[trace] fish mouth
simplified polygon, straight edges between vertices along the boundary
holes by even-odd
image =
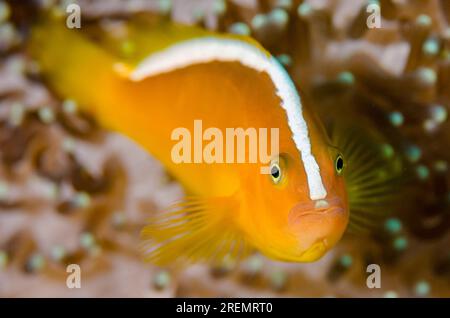
[[[308,261],[313,261],[318,259],[326,253],[329,249],[335,245],[342,235],[346,227],[348,218],[348,214],[343,202],[338,196],[325,199],[299,203],[293,206],[289,212],[288,217],[288,230],[293,234],[297,241],[298,257],[303,260]]]
[[[295,205],[290,211],[288,217],[288,225],[294,225],[300,222],[304,222],[307,217],[311,219],[311,222],[315,218],[332,217],[334,216],[338,217],[340,216],[344,217],[345,213],[345,208],[342,201],[339,197],[326,198],[328,199],[313,200],[309,202],[302,202]]]

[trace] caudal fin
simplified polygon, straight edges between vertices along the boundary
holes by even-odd
[[[117,59],[85,36],[83,29],[71,29],[67,27],[65,18],[49,11],[31,28],[28,51],[32,58],[38,63],[40,71],[43,77],[56,94],[64,98],[70,98],[76,100],[82,108],[92,114],[101,121],[105,118],[106,107],[112,107],[111,103],[114,99],[114,92],[119,76],[116,70]]]

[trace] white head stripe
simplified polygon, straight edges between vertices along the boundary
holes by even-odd
[[[306,174],[311,200],[325,199],[327,193],[322,181],[319,166],[311,151],[311,145],[308,133],[308,128],[302,113],[302,106],[299,95],[291,79],[285,70],[274,57],[270,57],[254,46],[244,41],[238,40],[208,37],[204,37],[179,43],[151,55],[142,62],[131,75],[131,80],[139,81],[147,77],[183,68],[195,64],[200,64],[214,61],[231,62],[239,62],[245,66],[258,71],[267,73],[273,82],[276,89],[276,94],[281,100],[281,105],[287,114],[288,124],[291,130],[294,142],[301,155]]]

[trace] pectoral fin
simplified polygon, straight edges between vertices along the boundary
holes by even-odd
[[[199,198],[191,197],[173,205],[166,211],[157,216],[150,218],[148,224],[142,231],[142,237],[145,241],[144,248],[145,260],[160,265],[165,265],[178,261],[196,262],[200,261],[215,262],[219,261],[226,256],[230,256],[235,259],[248,254],[250,248],[244,237],[234,224],[232,215],[239,207],[237,201],[231,198]]]

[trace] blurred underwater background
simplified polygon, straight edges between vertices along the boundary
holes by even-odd
[[[305,264],[275,262],[256,253],[240,263],[228,257],[216,265],[194,264],[182,269],[162,268],[143,262],[139,251],[140,233],[148,217],[183,196],[183,189],[164,169],[162,165],[125,137],[101,129],[90,116],[78,111],[76,101],[59,99],[45,84],[39,74],[39,65],[26,54],[25,49],[29,27],[37,13],[29,9],[30,1],[0,1],[0,297],[385,297],[450,297],[450,109],[450,1],[444,0],[91,0],[66,1],[46,0],[35,1],[34,9],[58,8],[64,12],[69,3],[78,3],[82,11],[82,25],[95,24],[120,37],[122,22],[137,14],[145,14],[217,31],[251,35],[273,54],[284,66],[294,81],[311,99],[317,113],[333,137],[336,125],[342,125],[353,142],[367,145],[363,153],[380,159],[371,166],[362,166],[358,176],[396,180],[396,186],[389,189],[397,200],[390,206],[373,209],[371,217],[365,218],[356,209],[349,231],[338,245],[317,262]],[[74,262],[82,266],[82,289],[68,289],[66,285],[66,266]],[[382,288],[369,289],[366,284],[368,264],[380,264]],[[367,28],[367,5],[379,5],[381,16],[381,28]],[[124,41],[122,46],[123,54],[133,54],[133,43]],[[389,165],[394,170],[382,170],[382,165]]]

